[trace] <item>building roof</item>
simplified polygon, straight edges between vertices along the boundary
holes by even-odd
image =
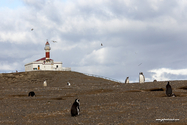
[[[48,40],[45,45],[49,45],[49,44]]]
[[[36,62],[41,61],[47,60],[46,59],[46,57],[43,57],[43,58],[36,60]],[[54,59],[49,59],[52,60]]]

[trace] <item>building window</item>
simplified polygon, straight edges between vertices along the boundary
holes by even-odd
[[[56,65],[56,68],[58,68],[58,65]]]

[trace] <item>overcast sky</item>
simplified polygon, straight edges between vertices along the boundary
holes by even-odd
[[[51,58],[55,61],[60,61],[63,63],[63,67],[71,67],[72,71],[77,71],[83,73],[93,74],[107,77],[124,82],[127,76],[129,76],[130,82],[138,82],[139,78],[139,72],[143,72],[147,82],[155,79],[159,81],[172,80],[187,80],[187,0],[181,0],[109,0],[0,0],[0,47],[1,51],[0,58],[0,72],[5,73],[19,71],[25,71],[24,64],[32,62],[45,56],[44,46],[47,40],[49,41],[51,48]],[[54,43],[53,44],[53,40],[58,42]],[[34,31],[30,31],[33,27]]]

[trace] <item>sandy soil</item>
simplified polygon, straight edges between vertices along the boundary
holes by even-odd
[[[173,91],[178,97],[166,97],[165,92],[165,87],[168,81],[156,82],[152,82],[141,84],[137,83],[127,84],[118,83],[100,78],[92,77],[76,72],[52,72],[36,71],[34,72],[26,72],[14,73],[0,74],[0,124],[18,124],[27,125],[31,124],[35,125],[44,124],[50,125],[57,124],[61,125],[64,124],[75,124],[96,125],[117,124],[122,125],[135,124],[142,125],[149,124],[153,125],[162,124],[175,125],[187,123],[187,81],[170,81]],[[76,97],[80,99],[80,115],[76,117],[71,117],[70,113],[70,109]],[[28,97],[29,91],[33,91],[36,93],[36,97]],[[48,87],[42,86],[45,79],[47,80]],[[170,119],[170,121],[160,121],[155,119]],[[67,82],[71,82],[71,86],[67,86]]]

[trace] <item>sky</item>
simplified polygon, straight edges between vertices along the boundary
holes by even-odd
[[[71,70],[83,73],[92,74],[109,78],[123,82],[129,76],[130,83],[139,82],[139,73],[143,72],[146,83],[155,80],[159,81],[176,80],[186,80],[187,78],[187,23],[187,0],[181,0],[109,0],[0,0],[0,48],[1,52],[0,57],[0,73],[6,73],[18,71],[23,72],[25,71],[24,65],[46,56],[45,55],[44,47],[47,40],[51,45],[50,57],[55,61],[61,61],[64,67],[71,67]],[[35,30],[31,31],[32,27]],[[51,41],[57,41],[56,43]]]

